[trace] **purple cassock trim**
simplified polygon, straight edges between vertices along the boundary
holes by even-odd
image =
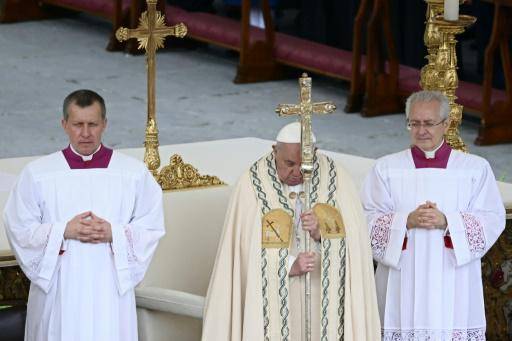
[[[95,153],[90,161],[84,161],[81,156],[73,152],[69,146],[65,149],[62,152],[68,164],[71,169],[80,169],[103,168],[108,168],[109,163],[113,152],[113,150],[105,147],[102,145],[100,149]]]
[[[435,153],[435,157],[431,159],[427,159],[424,152],[416,146],[411,147],[411,151],[414,162],[416,168],[446,168],[448,161],[452,149],[445,141],[441,146]]]

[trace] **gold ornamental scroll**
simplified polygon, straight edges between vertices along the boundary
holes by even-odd
[[[215,176],[205,175],[201,175],[196,168],[189,164],[183,162],[182,157],[176,154],[171,156],[169,165],[163,167],[159,174],[158,182],[163,189],[167,189],[178,190],[199,187],[206,187],[224,185],[225,183]]]
[[[324,102],[312,103],[311,97],[312,79],[304,72],[299,80],[300,92],[299,94],[300,104],[279,104],[275,112],[280,116],[290,116],[299,115],[301,124],[301,170],[303,177],[304,190],[306,194],[304,205],[304,209],[307,211],[311,209],[311,200],[310,196],[311,188],[311,181],[313,169],[314,149],[312,138],[312,126],[311,122],[313,113],[322,114],[330,114],[336,110],[336,106],[331,102]],[[306,341],[311,341],[311,277],[309,271],[305,276],[305,322],[304,320]],[[311,248],[311,242],[309,233],[304,233],[304,252],[310,252]]]
[[[156,10],[157,0],[147,0],[147,10],[140,15],[138,28],[130,29],[123,27],[119,28],[116,32],[116,37],[120,42],[130,39],[138,39],[138,49],[145,49],[147,69],[147,119],[144,144],[145,148],[144,161],[147,167],[164,190],[174,190],[192,187],[204,187],[225,184],[216,177],[206,175],[201,177],[196,171],[193,179],[188,178],[178,178],[174,177],[169,181],[170,174],[191,174],[182,172],[183,166],[179,163],[172,164],[168,166],[163,174],[159,174],[160,160],[159,149],[158,128],[156,116],[156,50],[163,47],[165,42],[165,37],[172,36],[183,38],[187,33],[187,27],[182,23],[170,27],[165,25],[165,16]]]

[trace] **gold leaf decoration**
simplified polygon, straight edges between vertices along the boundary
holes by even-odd
[[[225,183],[215,176],[205,175],[200,175],[197,169],[190,164],[184,163],[181,156],[174,154],[170,159],[170,164],[162,168],[158,177],[158,182],[163,190],[178,190],[197,187],[207,187],[212,186],[225,185]]]

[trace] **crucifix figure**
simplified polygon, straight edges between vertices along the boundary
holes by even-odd
[[[155,81],[156,67],[155,60],[156,50],[164,46],[164,41],[167,36],[174,36],[182,38],[187,34],[187,28],[183,23],[170,27],[165,25],[165,18],[156,8],[157,0],[147,0],[147,11],[142,13],[139,19],[139,26],[135,29],[130,29],[122,27],[117,30],[116,37],[121,42],[129,39],[136,38],[139,44],[138,49],[145,49],[147,65],[147,88],[148,92],[147,107],[147,118],[144,162],[155,177],[157,177],[160,164],[160,159],[158,151],[158,131],[155,110]]]
[[[311,209],[310,194],[310,190],[313,167],[314,151],[314,147],[312,141],[312,134],[311,121],[313,113],[322,114],[328,114],[336,111],[336,106],[331,102],[324,102],[312,103],[311,96],[311,92],[312,82],[310,77],[304,72],[299,80],[300,92],[300,104],[280,104],[276,109],[276,113],[280,116],[286,116],[299,115],[301,124],[301,170],[303,177],[303,183],[305,195],[304,208],[307,211]],[[305,276],[305,322],[306,340],[311,341],[311,280],[309,271]],[[304,252],[310,252],[310,238],[309,233],[305,233],[304,244]]]

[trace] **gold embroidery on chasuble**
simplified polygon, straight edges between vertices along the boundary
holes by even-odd
[[[320,230],[322,238],[332,239],[345,237],[345,228],[341,214],[338,209],[328,204],[322,203],[318,203],[313,207],[313,211],[317,217]]]
[[[282,209],[273,209],[264,215],[262,219],[262,248],[288,248],[290,244],[290,239],[293,228],[293,219],[287,212]]]

